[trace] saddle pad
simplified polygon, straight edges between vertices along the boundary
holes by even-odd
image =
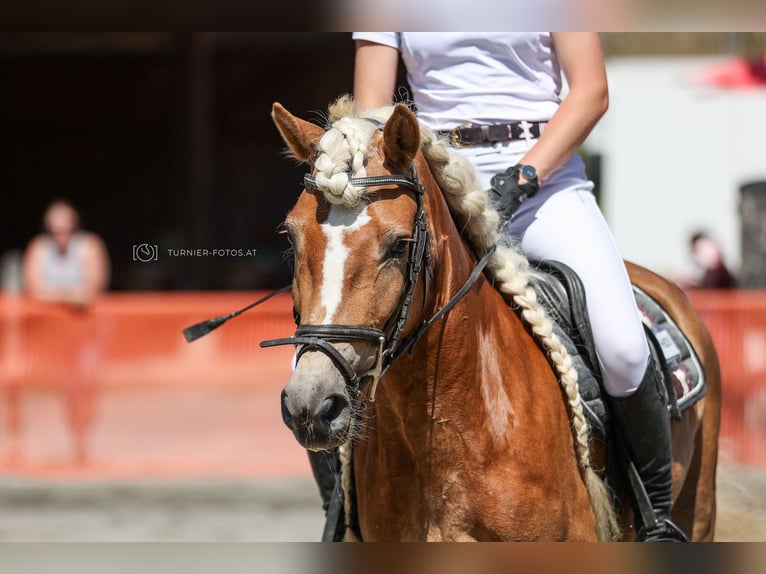
[[[698,357],[691,344],[673,320],[658,302],[637,286],[633,285],[634,294],[641,318],[651,341],[657,350],[668,387],[669,394],[668,401],[671,412],[679,413],[690,407],[705,395],[707,386],[704,370]]]

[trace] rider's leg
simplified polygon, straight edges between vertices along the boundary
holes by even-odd
[[[674,534],[678,529],[670,522],[670,509],[672,498],[670,420],[660,395],[661,378],[651,359],[625,267],[611,234],[588,186],[581,189],[569,189],[554,194],[544,203],[523,235],[522,247],[529,257],[558,260],[572,267],[583,280],[596,348],[604,377],[604,384],[618,426],[655,512],[658,524],[645,526],[639,531],[646,540],[681,539]]]

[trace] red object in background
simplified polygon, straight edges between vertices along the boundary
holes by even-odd
[[[762,55],[750,58],[741,57],[706,67],[695,74],[695,83],[733,89],[742,89],[762,87],[766,87],[766,52]]]

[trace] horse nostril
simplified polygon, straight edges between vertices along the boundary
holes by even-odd
[[[287,403],[287,394],[283,391],[281,395],[281,410],[282,418],[284,422],[288,427],[292,428],[293,424],[293,418],[286,403]]]
[[[320,408],[319,417],[324,427],[325,426],[329,429],[335,421],[341,417],[345,410],[349,405],[347,398],[343,395],[333,395],[324,400]]]

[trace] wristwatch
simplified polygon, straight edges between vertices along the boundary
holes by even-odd
[[[538,185],[538,179],[536,170],[534,166],[529,165],[517,164],[518,171],[528,182],[532,182]]]

